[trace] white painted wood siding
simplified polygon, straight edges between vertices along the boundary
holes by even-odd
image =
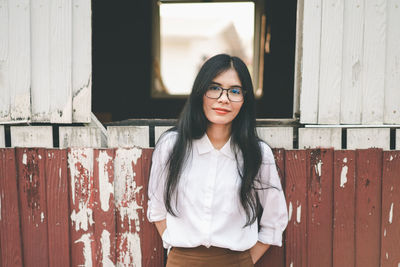
[[[76,147],[82,147],[101,148],[101,133],[100,129],[93,127],[59,127],[59,148]]]
[[[271,148],[276,148],[293,149],[293,127],[257,127],[257,132],[260,138],[266,142]]]
[[[86,123],[90,122],[91,110],[91,0],[0,0],[0,123],[31,122],[69,123],[75,122]]]
[[[144,148],[149,147],[149,126],[107,126],[108,140],[108,147],[112,148],[117,147],[127,147],[138,146]]]
[[[373,148],[373,147],[377,148],[381,148],[385,150],[390,150],[390,128],[367,128],[363,129],[361,128],[359,129],[347,129],[347,149],[360,149]]]
[[[40,147],[53,148],[53,141],[52,126],[10,126],[11,144],[12,147]]]
[[[306,124],[360,124],[367,125],[400,124],[400,0],[328,0],[324,1],[312,0],[304,0],[303,36],[301,45],[302,51],[300,109],[300,122]]]
[[[328,128],[298,128],[298,149],[317,148],[317,147],[324,148],[328,148],[341,149],[341,145],[342,141],[341,136],[341,128],[332,128],[326,127]]]

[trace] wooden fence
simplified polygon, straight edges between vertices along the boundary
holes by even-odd
[[[147,184],[152,148],[143,149],[133,147],[113,149],[71,148],[63,149],[28,148],[0,148],[0,266],[164,266],[164,251],[155,227],[146,221]],[[294,150],[275,149],[274,153],[286,194],[289,214],[289,222],[285,235],[284,248],[272,247],[256,266],[296,267],[360,266],[364,267],[395,266],[400,265],[400,252],[398,244],[400,237],[400,151],[384,151],[377,149],[343,150],[323,149]]]

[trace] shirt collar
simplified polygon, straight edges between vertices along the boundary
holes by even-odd
[[[194,140],[194,144],[197,148],[199,155],[203,154],[208,153],[215,149],[213,146],[206,133],[200,139]],[[219,151],[226,156],[232,159],[235,159],[235,154],[231,146],[231,136],[226,143]]]

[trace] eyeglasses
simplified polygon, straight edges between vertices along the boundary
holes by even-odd
[[[227,91],[227,96],[230,101],[235,102],[239,102],[243,101],[246,91],[243,91],[241,88],[237,87],[230,88],[226,89],[216,85],[212,85],[210,86],[209,86],[205,94],[207,98],[215,99],[219,99],[222,95],[224,91]]]

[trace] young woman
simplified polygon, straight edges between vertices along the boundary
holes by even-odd
[[[238,58],[223,54],[212,57],[204,63],[196,78],[189,98],[180,117],[177,127],[164,134],[158,142],[153,154],[149,185],[148,219],[155,224],[162,238],[165,248],[172,248],[168,256],[167,267],[182,266],[252,266],[263,255],[270,245],[282,246],[282,234],[288,222],[286,203],[276,168],[273,154],[269,146],[257,137],[255,119],[255,102],[250,74],[245,64]]]

